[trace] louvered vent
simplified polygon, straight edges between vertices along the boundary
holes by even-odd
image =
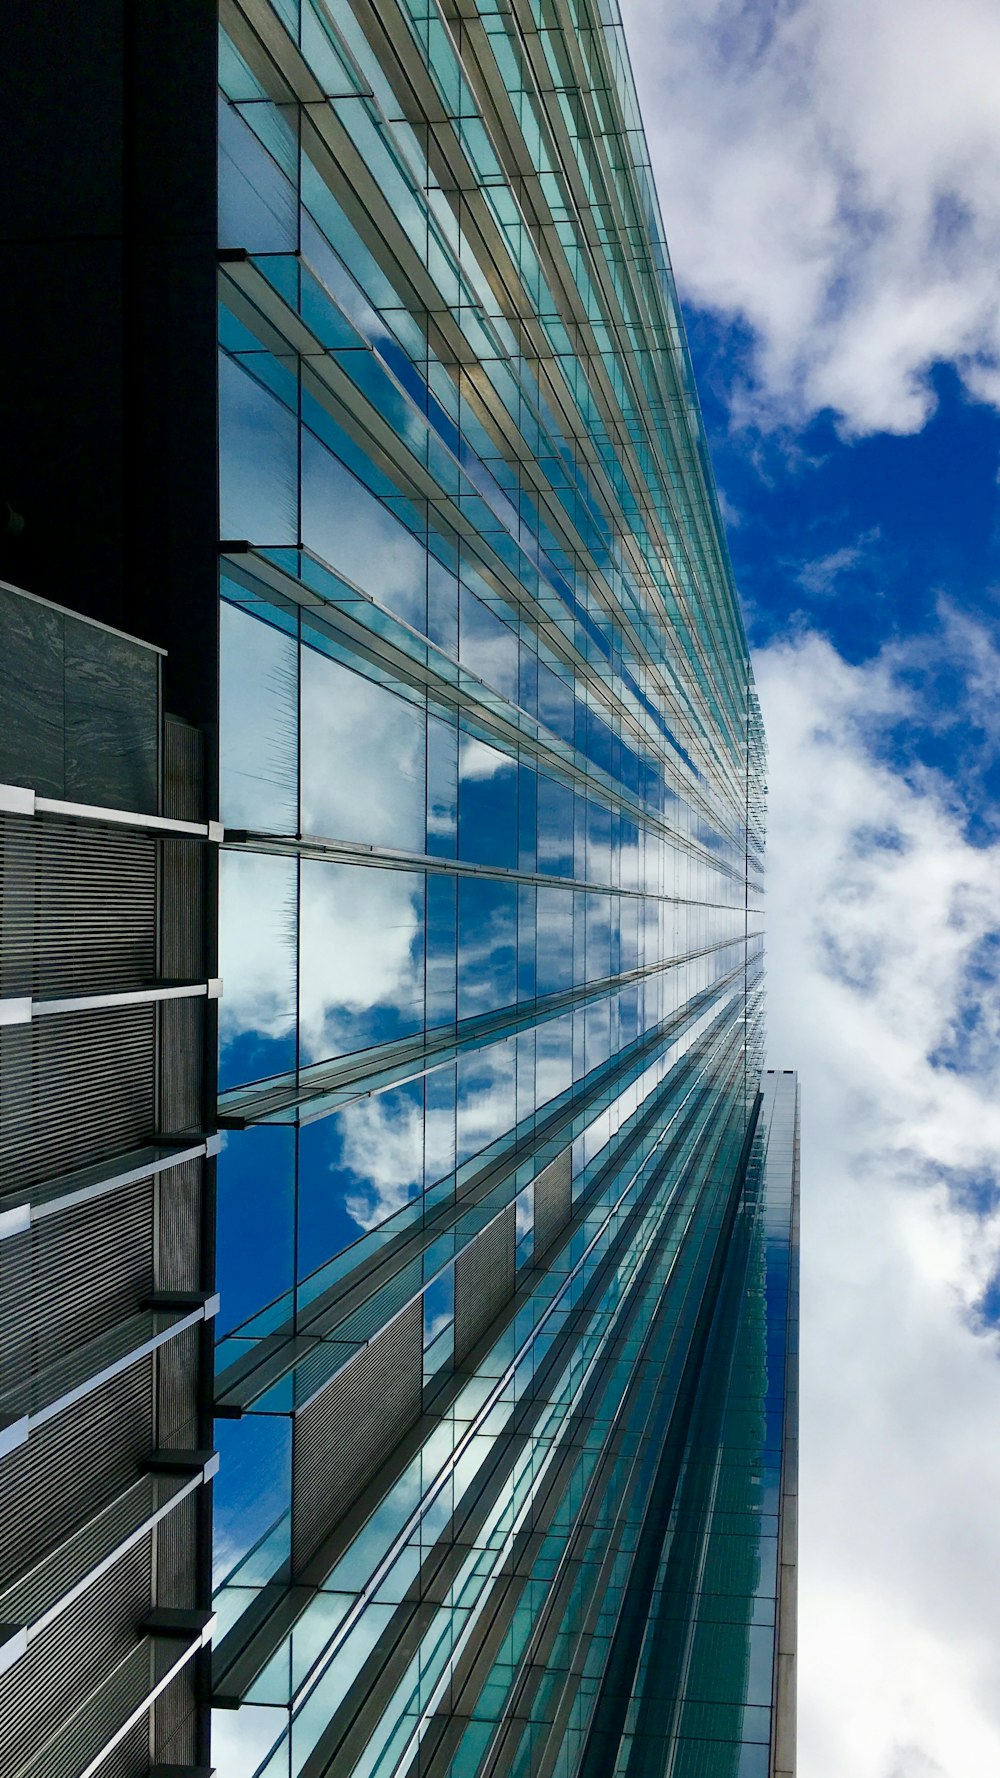
[[[42,997],[77,992],[137,988],[153,980],[156,973],[156,849],[151,837],[121,829],[36,817],[0,816],[0,992]]]
[[[68,1715],[137,1643],[137,1626],[150,1607],[152,1592],[152,1541],[148,1536],[87,1590],[29,1645],[28,1652],[0,1677],[0,1769],[7,1778],[16,1778],[23,1763],[63,1726]],[[144,1692],[138,1688],[133,1704],[140,1702]]]
[[[295,1419],[293,1438],[293,1567],[301,1569],[420,1413],[422,1384],[422,1304],[419,1299],[398,1315],[378,1338],[356,1355]]]
[[[20,1352],[36,1371],[134,1314],[153,1286],[153,1183],[146,1179],[92,1203],[76,1206],[35,1225],[32,1230],[0,1246],[0,1354]]]
[[[98,1778],[147,1778],[150,1761],[150,1744],[149,1713],[147,1712],[117,1744],[98,1768]]]
[[[197,821],[202,819],[202,790],[204,746],[202,732],[179,717],[166,713],[163,726],[163,774],[162,813],[173,819]]]
[[[108,1745],[125,1721],[135,1712],[137,1697],[148,1690],[151,1667],[149,1642],[137,1642],[132,1654],[114,1668],[107,1680],[74,1712],[62,1733],[46,1743],[36,1757],[25,1765],[17,1778],[76,1778],[96,1761],[102,1762],[94,1770],[102,1778],[148,1778],[149,1762],[150,1711],[142,1708],[137,1722],[114,1748]],[[133,1747],[139,1755],[138,1768],[128,1760]]]
[[[166,979],[188,979],[198,976],[202,972],[204,915],[203,900],[204,848],[196,842],[180,840],[161,841],[160,910],[161,975]]]
[[[458,1364],[484,1334],[496,1316],[513,1295],[515,1267],[515,1207],[510,1204],[455,1260],[455,1360]]]
[[[572,1211],[572,1178],[571,1149],[567,1148],[536,1178],[534,1196],[534,1254],[536,1259],[542,1257],[568,1222]]]
[[[44,1017],[28,1025],[0,1027],[0,1152],[3,1169],[0,1191],[38,1183],[112,1157],[148,1142],[154,1132],[154,1009],[148,1005]]]
[[[166,1607],[192,1608],[196,1605],[198,1497],[190,1494],[161,1520],[157,1529],[157,1603]]]
[[[29,1440],[0,1460],[0,1584],[21,1574],[134,1478],[154,1443],[153,1359],[149,1356],[34,1431]]]

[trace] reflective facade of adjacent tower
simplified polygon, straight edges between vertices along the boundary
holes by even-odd
[[[764,1778],[771,1759],[783,1405],[770,1313],[786,1330],[791,1187],[784,1203],[785,1307],[766,1295],[762,975],[763,741],[748,655],[620,26],[608,0],[225,0],[220,54],[221,924],[218,1432],[214,1758],[224,1778],[668,1774],[673,1778]]]

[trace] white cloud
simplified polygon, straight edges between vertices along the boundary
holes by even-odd
[[[406,1204],[425,1185],[437,1181],[455,1166],[455,1110],[429,1107],[425,1111],[409,1097],[391,1092],[357,1101],[340,1112],[344,1165],[353,1172],[359,1181],[357,1191],[345,1199],[345,1208],[364,1230],[373,1228]]]
[[[302,832],[415,852],[424,851],[426,722],[424,712],[382,686],[308,647],[302,651],[301,779]]]
[[[294,1030],[296,1011],[295,960],[295,929],[297,914],[295,859],[233,850],[222,852],[220,872],[220,965],[224,993],[220,1005],[220,1027],[223,1041],[233,1041],[247,1030],[275,1039]]]
[[[422,907],[423,878],[419,874],[310,859],[302,861],[297,894],[295,859],[233,850],[223,853],[220,900],[220,961],[223,983],[220,1022],[224,1041],[233,1041],[246,1031],[277,1039],[294,1033],[296,1017],[296,917],[299,923],[298,1020],[304,1060],[321,1060],[359,1046],[357,1023],[372,1009],[397,1009],[411,1019],[421,1015],[423,994]]]
[[[962,1037],[972,971],[996,929],[1000,844],[971,845],[951,788],[927,772],[906,776],[885,761],[885,735],[912,705],[911,667],[951,635],[946,625],[937,639],[897,645],[866,666],[852,667],[815,634],[773,646],[758,655],[757,671],[771,751],[769,949],[771,1065],[799,1067],[803,1088],[803,1285],[800,1681],[800,1773],[808,1778],[961,1778],[1000,1771],[1000,1672],[994,1587],[1000,1564],[1000,1334],[984,1324],[977,1307],[1000,1262],[1000,1032],[988,1019],[957,1069],[933,1061]],[[964,638],[960,662],[969,696],[985,695],[973,668],[989,652],[986,639]]]
[[[788,0],[768,8],[747,0],[698,0],[664,7],[661,0],[621,0],[674,262],[685,298],[747,322],[757,345],[746,412],[758,421],[799,421],[826,406],[836,411],[848,432],[918,431],[934,402],[926,374],[936,361],[952,362],[975,397],[1000,406],[1000,113],[996,101],[996,70],[1000,63],[1000,9],[990,0],[902,0]]]
[[[878,541],[879,531],[875,529],[861,533],[853,543],[844,545],[819,557],[807,559],[799,566],[796,577],[801,587],[814,597],[833,596],[844,577],[863,567],[870,554],[870,546]]]
[[[512,757],[463,732],[460,737],[459,758],[459,776],[464,781],[491,779],[503,771],[515,769],[516,763]]]
[[[422,949],[423,877],[418,873],[304,860],[301,869],[299,1009],[301,1042],[308,1059],[317,1060],[360,1047],[355,1021],[371,1008],[397,1008],[414,1020],[423,1016],[423,958]]]

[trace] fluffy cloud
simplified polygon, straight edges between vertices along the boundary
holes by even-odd
[[[801,1778],[958,1778],[1000,1770],[1000,1695],[994,1579],[1000,1570],[1000,1335],[983,1308],[1000,1263],[1000,1033],[981,1005],[983,961],[996,948],[999,844],[973,845],[953,788],[927,771],[905,772],[893,763],[892,741],[912,713],[929,653],[956,650],[967,696],[975,702],[989,640],[956,627],[947,612],[937,636],[895,645],[866,666],[851,666],[815,634],[773,646],[758,657],[758,676],[771,749],[769,947],[771,1064],[799,1067],[803,1086],[803,1354],[800,1688]]]
[[[352,1170],[358,1182],[357,1190],[345,1199],[345,1207],[362,1229],[371,1229],[395,1213],[424,1187],[442,1178],[455,1166],[455,1120],[452,1108],[423,1107],[404,1089],[356,1101],[340,1112],[344,1166]]]
[[[294,1033],[297,1013],[304,1060],[319,1061],[373,1041],[370,1025],[363,1022],[388,1009],[413,1023],[423,1008],[423,878],[417,874],[311,859],[303,860],[297,889],[295,859],[233,850],[223,854],[220,884],[220,963],[224,988],[219,1021],[224,1044],[249,1032],[276,1039]],[[296,998],[296,919],[299,924],[299,972]]]
[[[938,361],[952,362],[974,396],[1000,405],[1000,121],[995,90],[1000,54],[1000,11],[991,0],[953,0],[946,12],[933,0],[814,0],[700,0],[664,7],[661,0],[621,0],[669,237],[685,298],[746,322],[756,341],[746,413],[758,421],[798,421],[823,408],[834,409],[848,432],[917,431],[934,403],[927,372]]]

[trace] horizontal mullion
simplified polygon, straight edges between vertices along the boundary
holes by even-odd
[[[101,992],[84,992],[62,997],[8,996],[0,997],[0,1027],[24,1025],[48,1016],[71,1014],[77,1012],[120,1008],[158,1003],[183,998],[220,998],[221,982],[218,977],[200,981],[160,982],[142,988]]]
[[[104,1163],[73,1172],[0,1198],[0,1239],[19,1233],[51,1216],[108,1194],[192,1160],[203,1158],[218,1152],[219,1138],[211,1135],[193,1141],[170,1144],[152,1144]]]
[[[262,1082],[231,1089],[219,1098],[219,1125],[239,1128],[275,1114],[279,1109],[307,1103],[312,1099],[343,1091],[354,1097],[366,1096],[389,1069],[392,1082],[404,1078],[395,1071],[402,1066],[414,1077],[466,1053],[551,1020],[629,986],[745,942],[745,933],[739,931],[713,944],[556,993],[520,1002],[454,1025],[430,1028],[423,1037],[396,1040],[371,1051],[356,1052],[272,1083]]]
[[[29,787],[0,784],[0,813],[34,816],[52,815],[61,818],[134,829],[154,834],[175,835],[217,843],[222,837],[221,824],[215,821],[193,822],[145,812],[127,810],[42,796]]]
[[[321,1296],[296,1320],[302,1330],[294,1340],[289,1332],[271,1334],[260,1340],[258,1354],[249,1353],[220,1375],[220,1402],[225,1402],[227,1412],[242,1411],[267,1387],[313,1353],[312,1340],[328,1340],[363,1306],[444,1234],[456,1226],[504,1182],[513,1179],[529,1154],[543,1167],[550,1150],[570,1140],[575,1126],[608,1098],[610,1079],[607,1064],[581,1082],[567,1104],[534,1127],[529,1141],[513,1144],[502,1156],[489,1162],[452,1203],[443,1207],[421,1231],[405,1236],[373,1266],[370,1259],[359,1262],[355,1284],[349,1273],[335,1283],[331,1303]],[[717,990],[702,997],[704,1004],[687,1008],[645,1042],[617,1074],[616,1083],[622,1090],[649,1065],[650,1051],[661,1051],[675,1041],[720,994]],[[732,1025],[735,1001],[728,1002],[694,1046],[700,1056],[712,1048]],[[639,1132],[658,1112],[664,1098],[659,1090],[653,1095],[658,1104],[637,1107]],[[676,1092],[693,1064],[689,1052],[676,1063],[671,1091]],[[263,1379],[247,1392],[250,1377]],[[726,984],[732,986],[741,971],[734,971]],[[282,1346],[287,1354],[282,1364]]]
[[[616,896],[671,905],[703,908],[743,916],[747,912],[744,901],[722,902],[633,887],[495,865],[486,865],[424,853],[406,852],[369,843],[310,835],[295,836],[231,828],[226,830],[226,850],[248,850],[316,858],[333,857],[343,861],[377,865],[392,869],[491,879],[541,887],[553,887],[606,896]],[[750,914],[762,914],[762,908],[749,908]]]
[[[551,775],[569,781],[604,806],[622,812],[685,853],[737,882],[744,876],[707,847],[685,835],[567,743],[560,743],[524,712],[518,725],[505,712],[504,700],[460,663],[421,637],[419,662],[403,641],[411,632],[361,589],[357,589],[361,610],[368,606],[380,616],[378,630],[363,617],[347,613],[341,605],[325,598],[259,553],[248,543],[228,539],[222,546],[222,562],[237,582],[258,593],[262,583],[271,597],[308,610],[312,618],[328,628],[348,650],[429,696],[438,705],[464,713],[475,727],[514,756],[519,750],[533,755]],[[684,800],[697,805],[711,825],[722,825],[722,815],[685,784]],[[728,821],[738,821],[744,802],[741,790],[740,805],[727,810]],[[399,642],[391,639],[398,628]]]

